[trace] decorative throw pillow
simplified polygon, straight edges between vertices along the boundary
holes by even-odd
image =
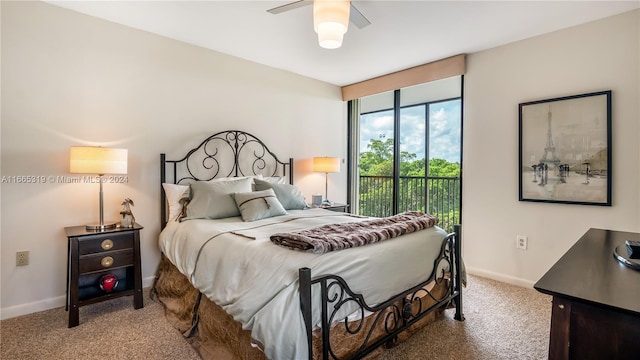
[[[251,192],[251,178],[240,178],[242,179],[214,182],[200,181],[191,184],[191,199],[186,208],[186,216],[183,220],[196,219],[216,219],[237,216],[241,215],[231,194],[238,192]]]
[[[169,212],[168,216],[167,221],[173,221],[181,214],[183,207],[182,203],[179,201],[183,198],[188,198],[190,194],[190,189],[188,185],[183,185],[167,183],[162,184],[164,190]]]
[[[272,188],[267,190],[233,194],[237,206],[240,211],[243,221],[247,221],[247,222],[286,214],[286,211],[278,200]]]
[[[272,189],[285,210],[296,210],[303,209],[307,207],[304,196],[300,190],[293,185],[272,183],[268,181],[257,179],[254,180],[257,191]]]

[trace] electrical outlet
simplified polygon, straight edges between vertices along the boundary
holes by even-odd
[[[17,251],[16,254],[16,266],[25,266],[29,264],[29,252],[28,250],[26,251]]]
[[[516,248],[524,250],[527,250],[528,243],[528,239],[527,236],[521,235],[517,235],[516,242]]]

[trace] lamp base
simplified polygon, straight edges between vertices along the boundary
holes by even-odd
[[[98,224],[92,224],[86,225],[86,230],[89,231],[103,231],[112,229],[116,228],[118,223],[116,222],[108,222],[110,223]]]

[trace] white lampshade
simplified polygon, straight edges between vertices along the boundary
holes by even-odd
[[[331,49],[339,48],[342,44],[344,34],[347,32],[349,22],[350,8],[350,0],[314,0],[313,16],[314,20],[314,30],[318,35],[319,45],[324,48]]]
[[[315,172],[336,173],[340,171],[340,158],[336,157],[313,157],[313,171]]]
[[[70,152],[70,173],[98,174],[101,178],[99,182],[100,187],[99,196],[99,223],[86,225],[87,231],[102,231],[114,228],[118,225],[114,222],[104,223],[104,217],[103,194],[103,185],[102,176],[106,174],[127,174],[127,157],[128,153],[127,149],[108,148],[96,147],[71,147]]]
[[[70,154],[70,173],[98,174],[101,175],[108,174],[127,174],[127,149],[92,147],[71,147]]]

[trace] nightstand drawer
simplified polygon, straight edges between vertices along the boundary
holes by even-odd
[[[79,262],[79,270],[80,274],[97,271],[99,271],[126,266],[130,266],[134,265],[134,254],[133,249],[127,249],[125,250],[111,251],[92,255],[88,255],[80,257]]]
[[[79,240],[78,245],[80,256],[89,254],[126,249],[132,249],[134,245],[134,232],[128,233],[118,233],[104,234],[92,236],[86,236]]]

